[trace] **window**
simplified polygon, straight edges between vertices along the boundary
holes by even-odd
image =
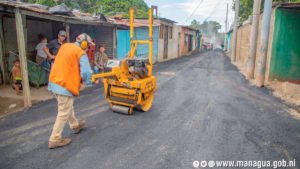
[[[160,34],[159,35],[160,39],[163,39],[164,35],[163,37],[164,31],[164,25],[161,25],[160,28]]]

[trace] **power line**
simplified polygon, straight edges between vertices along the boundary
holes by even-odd
[[[194,10],[193,11],[191,15],[187,18],[185,22],[187,22],[195,13],[200,6],[204,0],[201,0]]]
[[[210,18],[214,13],[215,12],[217,8],[221,3],[216,3],[213,9],[209,15],[208,18],[207,16],[203,22]]]

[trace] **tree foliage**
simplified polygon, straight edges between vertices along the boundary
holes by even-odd
[[[124,17],[128,17],[129,15],[129,8],[133,6],[136,10],[136,17],[147,17],[148,6],[147,5],[144,1],[145,0],[54,0],[56,1],[50,0],[24,0],[25,2],[36,3],[49,6],[51,7],[59,4],[64,3],[70,8],[73,9],[78,9],[83,12],[94,13],[98,14],[102,13],[109,16],[120,15]]]
[[[254,0],[240,0],[240,4],[239,11],[240,21],[241,23],[248,19],[251,14],[252,16],[253,4]],[[273,0],[273,3],[278,3],[295,2],[300,2],[300,0]],[[233,2],[233,4],[232,9],[235,10],[235,5],[234,1],[236,0],[232,0]],[[263,4],[264,0],[262,0],[261,10],[263,10]]]
[[[194,21],[193,19],[190,25],[191,28],[195,29],[200,30],[200,22],[194,19]]]
[[[195,20],[193,20],[189,26],[200,31],[201,33],[201,34],[210,39],[213,39],[217,41],[223,42],[224,40],[224,35],[218,31],[221,29],[221,24],[216,21],[204,21],[201,25],[199,21]]]
[[[135,14],[136,12],[136,17],[147,17],[148,9],[148,7],[146,3],[142,0],[125,0],[127,1],[121,0],[99,0],[97,3],[97,5],[102,7],[102,12],[110,16],[113,15],[121,15],[126,17],[130,16],[128,12],[130,7],[134,7],[136,9]]]

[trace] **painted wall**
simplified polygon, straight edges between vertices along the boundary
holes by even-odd
[[[172,39],[169,39],[168,49],[169,49],[168,55],[168,59],[172,59],[176,58],[180,56],[180,40],[179,42],[180,38],[179,36],[180,30],[180,26],[174,25],[173,28],[173,32]]]
[[[161,62],[176,58],[180,56],[187,55],[193,51],[197,49],[198,43],[196,33],[196,31],[176,25],[172,23],[161,21],[161,26],[153,28],[153,56],[154,62]],[[117,32],[117,59],[121,59],[125,57],[130,49],[129,34],[129,30],[122,30],[120,28]],[[163,57],[165,48],[164,43],[164,33],[163,37],[160,37],[160,32],[163,24],[165,30],[165,25],[172,28],[172,38],[170,37],[171,33],[168,33],[167,48],[167,57],[165,58]],[[141,40],[148,39],[148,27],[140,27],[135,29],[135,38]],[[148,45],[140,45],[137,49],[137,56],[148,56]],[[188,51],[188,46],[184,46],[184,33],[192,37],[191,46],[191,51]]]
[[[117,57],[118,59],[122,59],[125,58],[130,49],[130,31],[128,30],[123,30],[119,29],[118,31],[117,29]],[[158,54],[158,46],[159,28],[157,27],[153,27],[153,61],[154,63],[157,62]],[[149,39],[148,30],[149,32],[148,27],[137,27],[139,28],[135,28],[135,34],[134,38],[138,40],[145,40]],[[139,44],[137,48],[136,55],[139,57],[148,57],[148,45],[146,44]]]
[[[169,44],[173,42],[174,30],[174,24],[172,23],[161,20],[160,19],[159,35],[162,34],[163,34],[163,36],[159,36],[158,44],[158,61],[161,62],[168,60],[169,60],[172,54],[171,50],[169,50],[173,48],[173,45],[169,46],[171,45]],[[170,32],[170,27],[172,27],[172,37],[171,39]],[[167,50],[167,56],[165,59],[164,56],[165,50]],[[163,38],[167,37],[167,42],[167,46],[165,46],[165,39]],[[166,26],[167,28],[168,26],[168,30],[166,33]],[[166,34],[168,31],[168,34],[166,37]],[[170,47],[172,48],[169,48]]]
[[[153,27],[153,61],[154,63],[157,62],[158,54],[158,46],[159,28],[157,27]],[[145,40],[149,39],[149,33],[148,35],[149,30],[148,27],[140,27],[135,29],[135,39],[140,40]],[[148,57],[148,51],[149,49],[147,44],[141,44],[143,45],[138,45],[137,49],[136,54],[138,57]]]
[[[298,83],[300,83],[300,24],[300,10],[292,9],[283,9],[277,8],[275,15],[275,21],[272,51],[272,55],[270,69],[270,78]]]
[[[229,52],[231,48],[230,43],[231,45],[231,33],[227,33],[227,40],[226,38],[227,42],[227,49]]]
[[[126,57],[130,49],[130,31],[128,30],[117,30],[117,59],[121,60],[122,59]]]
[[[181,27],[181,31],[180,44],[180,56],[187,55],[191,53],[192,51],[196,49],[196,32],[190,29],[185,27]],[[189,50],[189,45],[191,45],[191,50]]]

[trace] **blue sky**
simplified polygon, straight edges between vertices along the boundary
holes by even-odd
[[[233,21],[234,17],[234,13],[231,8],[232,4],[232,0],[144,0],[149,6],[154,5],[158,6],[158,10],[159,16],[167,18],[173,20],[177,22],[181,25],[189,25],[192,20],[195,19],[201,22],[203,22],[205,19],[218,21],[222,26],[222,30],[224,30],[226,11],[226,4],[229,3],[229,26]],[[194,9],[200,4],[199,8],[196,10]],[[193,15],[191,14],[195,11]]]

